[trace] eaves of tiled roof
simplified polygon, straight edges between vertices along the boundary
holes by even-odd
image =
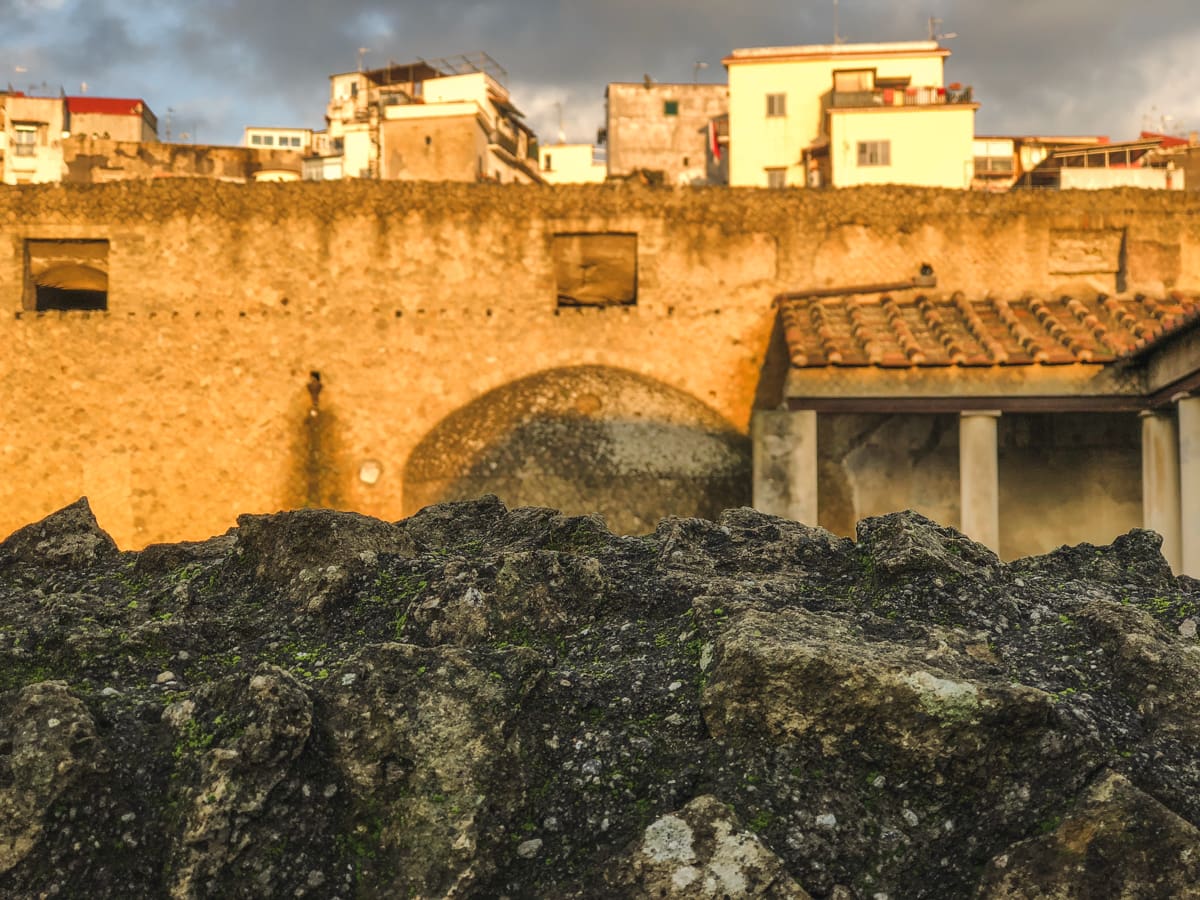
[[[1104,295],[970,299],[958,292],[947,296],[905,291],[892,293],[778,300],[779,310],[792,366],[799,368],[840,367],[973,367],[1035,365],[1102,364],[1137,355],[1200,321],[1200,301],[1175,293],[1159,299],[1138,295]]]

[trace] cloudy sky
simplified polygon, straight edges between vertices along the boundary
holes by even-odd
[[[359,48],[368,48],[366,66],[485,50],[508,70],[512,95],[544,140],[555,138],[560,103],[568,140],[591,141],[602,122],[604,84],[651,76],[660,81],[691,81],[698,61],[708,64],[698,75],[702,81],[724,81],[720,59],[735,47],[830,42],[834,31],[834,0],[338,0],[0,0],[0,81],[18,90],[78,93],[84,81],[90,95],[143,97],[158,115],[164,139],[168,114],[173,135],[208,143],[238,143],[245,124],[322,127],[329,74],[356,69]],[[973,85],[980,102],[977,133],[1097,133],[1128,139],[1144,128],[1177,132],[1200,129],[1200,81],[1194,61],[1200,56],[1200,2],[1186,0],[839,0],[839,32],[845,41],[924,40],[931,14],[943,18],[942,30],[953,33],[947,79]]]

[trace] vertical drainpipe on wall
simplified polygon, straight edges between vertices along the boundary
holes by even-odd
[[[307,386],[312,401],[306,417],[307,454],[305,463],[306,483],[305,506],[311,508],[321,506],[321,446],[320,437],[321,427],[319,404],[319,396],[322,390],[320,371],[312,370]]]

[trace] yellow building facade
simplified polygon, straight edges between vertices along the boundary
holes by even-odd
[[[944,85],[944,62],[951,52],[932,41],[898,43],[816,45],[739,49],[724,60],[729,78],[730,185],[767,187],[878,184],[902,184],[958,188],[969,188],[973,173],[974,104],[970,89]]]
[[[562,143],[544,146],[539,145],[539,170],[542,177],[548,184],[566,184],[599,183],[605,181],[607,174],[607,165],[603,160],[597,161],[595,157],[595,147],[590,144],[573,144]]]

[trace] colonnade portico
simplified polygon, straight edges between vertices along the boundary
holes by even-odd
[[[816,525],[822,517],[843,530],[863,515],[915,506],[951,523],[957,513],[962,532],[1006,556],[1049,551],[1057,543],[1106,542],[1138,524],[1163,535],[1162,552],[1174,571],[1200,578],[1200,301],[1177,293],[1151,298],[1136,294],[1091,293],[1031,295],[1011,299],[926,293],[914,278],[912,287],[862,287],[835,294],[827,289],[780,294],[775,298],[790,363],[778,408],[754,412],[754,504],[758,509]],[[945,434],[951,415],[958,420],[957,498]],[[859,437],[875,428],[887,428],[891,442],[864,446]],[[825,415],[844,417],[819,429],[835,445],[817,447],[818,427]],[[827,510],[820,494],[834,489]]]
[[[1200,578],[1200,396],[1177,397],[1169,407],[1140,412],[1142,526],[1162,535],[1162,553],[1174,572]],[[816,526],[819,522],[821,486],[819,477],[818,424],[821,413],[813,409],[783,409],[755,411],[752,427],[754,451],[753,504],[758,510]],[[998,409],[958,410],[958,473],[960,529],[969,537],[998,552],[1002,525],[1000,507],[999,426],[1003,413]],[[861,411],[863,404],[850,402],[845,406]],[[832,404],[822,404],[825,413],[836,412]],[[942,414],[952,411],[939,404]]]

